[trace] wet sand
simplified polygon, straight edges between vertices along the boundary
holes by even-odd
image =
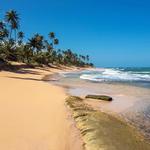
[[[70,109],[72,113],[72,116],[76,122],[77,126],[80,131],[83,138],[85,150],[97,150],[101,149],[110,150],[149,150],[150,146],[136,130],[123,121],[111,115],[109,115],[94,108],[90,105],[85,102],[85,101],[86,100],[76,96],[71,96],[66,99],[66,103],[67,105]]]
[[[85,97],[85,95],[90,94],[98,94],[107,95],[113,97],[113,101],[111,102],[99,101],[91,100],[87,100],[87,103],[91,105],[95,108],[102,111],[119,117],[125,120],[129,123],[133,125],[143,134],[144,134],[147,139],[150,140],[150,97],[149,99],[150,93],[150,89],[123,84],[101,83],[89,82],[85,80],[81,80],[76,78],[64,78],[57,82],[53,82],[56,84],[64,86],[62,87],[67,87],[67,92],[72,95],[77,96]]]

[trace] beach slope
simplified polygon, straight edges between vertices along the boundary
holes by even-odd
[[[67,119],[67,114],[66,109],[64,105],[64,101],[66,96],[64,91],[61,88],[54,86],[42,81],[42,77],[48,74],[51,74],[59,71],[55,69],[48,70],[34,69],[26,69],[16,73],[12,72],[8,72],[4,71],[0,72],[0,123],[0,149],[3,150],[49,150],[47,149],[56,150],[69,150],[72,145],[72,149],[80,149],[81,145],[75,141],[70,141],[71,134],[70,129],[70,123]]]

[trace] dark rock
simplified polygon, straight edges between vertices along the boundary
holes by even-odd
[[[84,98],[88,98],[101,100],[108,101],[112,101],[112,97],[103,95],[88,95]]]

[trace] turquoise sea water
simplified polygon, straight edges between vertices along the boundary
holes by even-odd
[[[76,78],[81,80],[85,80],[90,82],[101,83],[116,83],[127,84],[144,87],[149,88],[150,88],[150,67],[148,68],[97,68],[89,70],[79,71],[81,72],[66,73],[63,75],[67,78]]]

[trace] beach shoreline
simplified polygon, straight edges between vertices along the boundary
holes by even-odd
[[[44,150],[46,150],[50,147],[54,150],[62,149],[63,150],[83,150],[83,143],[81,134],[77,128],[74,119],[73,119],[70,111],[65,104],[65,100],[68,95],[70,95],[68,92],[69,87],[59,85],[55,85],[55,83],[58,79],[56,75],[65,72],[74,72],[82,70],[86,68],[67,67],[61,68],[63,69],[44,67],[46,68],[28,68],[22,69],[16,72],[0,71],[0,81],[1,85],[0,90],[2,92],[0,104],[0,118],[3,123],[1,127],[1,137],[2,141],[0,144],[0,148],[5,150],[9,150],[9,147],[12,147],[16,150],[18,150],[23,147],[25,148],[23,150],[33,149],[44,147]],[[93,108],[98,110],[95,105],[99,103],[98,101],[94,106],[93,102],[87,101],[87,104],[91,105]],[[111,112],[108,114],[119,119],[115,113]],[[9,125],[11,121],[13,121],[12,125]],[[105,108],[103,112],[106,112]]]
[[[64,150],[68,150],[72,149],[74,150],[78,149],[82,149],[82,140],[80,140],[80,136],[73,123],[64,103],[67,96],[63,88],[49,84],[47,81],[46,77],[62,71],[73,70],[77,68],[73,67],[65,67],[61,69],[45,67],[43,68],[25,68],[14,72],[8,71],[0,71],[0,89],[1,93],[0,104],[0,117],[1,123],[0,134],[0,149],[7,150],[13,149],[17,150],[21,149],[26,150],[30,149],[35,150],[39,149],[46,150],[50,148],[54,150],[58,150],[59,149]]]
[[[111,96],[113,98],[112,102],[99,101],[95,100],[87,100],[86,98],[85,102],[90,105],[97,110],[104,112],[121,120],[132,126],[142,134],[146,140],[150,140],[149,125],[149,113],[148,109],[150,104],[149,101],[149,92],[150,92],[148,88],[140,87],[141,86],[137,87],[135,85],[119,84],[98,82],[98,83],[93,82],[81,79],[73,73],[73,76],[69,74],[70,75],[60,73],[62,77],[61,78],[59,74],[59,80],[53,81],[49,83],[60,86],[65,89],[66,93],[69,95],[82,97],[84,99],[86,95],[91,94],[99,94]],[[84,74],[84,72],[83,71],[80,75]]]

